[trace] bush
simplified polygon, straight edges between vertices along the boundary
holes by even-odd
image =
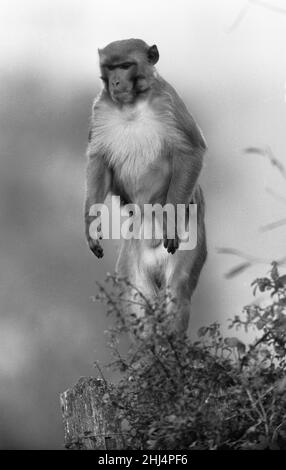
[[[187,338],[181,338],[172,331],[172,315],[166,316],[165,309],[167,302],[176,302],[167,295],[163,300],[152,303],[124,279],[108,276],[108,283],[111,288],[101,287],[99,297],[107,303],[109,313],[116,316],[115,326],[109,330],[110,344],[114,359],[111,366],[122,374],[115,388],[110,386],[110,398],[118,410],[127,449],[177,449],[286,449],[286,376],[285,371],[286,349],[286,276],[279,276],[277,264],[273,262],[270,276],[253,281],[254,293],[269,291],[268,300],[266,306],[252,305],[245,307],[241,316],[237,316],[231,321],[230,328],[250,330],[259,336],[246,345],[235,336],[223,338],[218,322],[199,329],[197,341],[192,342]],[[144,307],[145,315],[140,318],[133,315],[126,316],[126,300],[124,296],[126,286],[134,289],[134,302]],[[127,333],[132,335],[132,342],[129,350],[123,355],[121,338]]]

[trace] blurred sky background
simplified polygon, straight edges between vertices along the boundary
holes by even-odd
[[[239,260],[216,253],[217,247],[233,247],[271,260],[286,255],[285,227],[261,234],[258,227],[285,216],[285,206],[271,197],[264,188],[272,187],[286,197],[285,182],[276,169],[260,156],[243,154],[244,147],[270,145],[277,157],[285,161],[286,135],[285,81],[286,77],[286,15],[251,3],[242,22],[230,31],[231,26],[247,2],[242,0],[103,0],[0,0],[0,224],[0,449],[63,448],[63,432],[58,396],[81,376],[94,374],[93,361],[107,362],[109,357],[103,333],[109,322],[102,307],[90,300],[96,292],[95,281],[104,280],[105,272],[114,270],[117,247],[114,241],[105,242],[105,258],[100,261],[93,256],[85,244],[82,211],[84,193],[85,153],[88,131],[88,122],[92,101],[100,86],[97,49],[114,40],[136,37],[158,46],[161,57],[157,67],[159,72],[174,85],[203,129],[209,148],[201,180],[207,203],[207,228],[209,257],[193,300],[191,331],[215,320],[222,321],[227,332],[227,319],[241,312],[242,307],[253,300],[249,283],[256,277],[267,273],[268,265],[257,265],[232,280],[226,280],[223,275]],[[267,0],[271,6],[284,6],[285,2]]]

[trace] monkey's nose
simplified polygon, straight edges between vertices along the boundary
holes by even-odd
[[[119,86],[120,82],[119,80],[113,80],[112,83],[113,88],[117,88]]]

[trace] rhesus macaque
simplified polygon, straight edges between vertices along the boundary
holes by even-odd
[[[187,218],[189,203],[197,203],[197,247],[190,251],[178,250],[181,241],[178,233],[177,220],[173,220],[174,226],[174,236],[169,238],[164,224],[162,240],[123,239],[116,269],[119,276],[127,277],[149,299],[161,294],[168,287],[171,293],[177,300],[179,314],[175,328],[181,332],[186,332],[189,318],[191,296],[197,284],[200,273],[206,258],[206,245],[204,219],[204,201],[202,191],[198,184],[198,179],[202,166],[203,156],[206,150],[206,143],[199,128],[173,87],[158,74],[154,66],[158,62],[159,54],[156,44],[150,47],[143,41],[138,39],[128,39],[111,43],[99,51],[101,76],[104,86],[93,105],[88,149],[87,184],[85,208],[85,224],[87,241],[92,252],[100,259],[103,255],[103,250],[98,239],[94,239],[90,233],[90,226],[96,215],[90,210],[93,205],[104,203],[108,194],[120,196],[121,205],[136,204],[141,207],[145,204],[185,204]]]

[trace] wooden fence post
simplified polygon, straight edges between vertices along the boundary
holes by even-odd
[[[99,450],[120,449],[124,449],[124,441],[121,431],[120,422],[116,415],[116,407],[110,401],[107,391],[107,386],[103,380],[90,377],[81,377],[74,387],[67,390],[60,395],[60,399],[64,424],[65,447],[69,449],[76,449],[80,450],[89,449]]]

